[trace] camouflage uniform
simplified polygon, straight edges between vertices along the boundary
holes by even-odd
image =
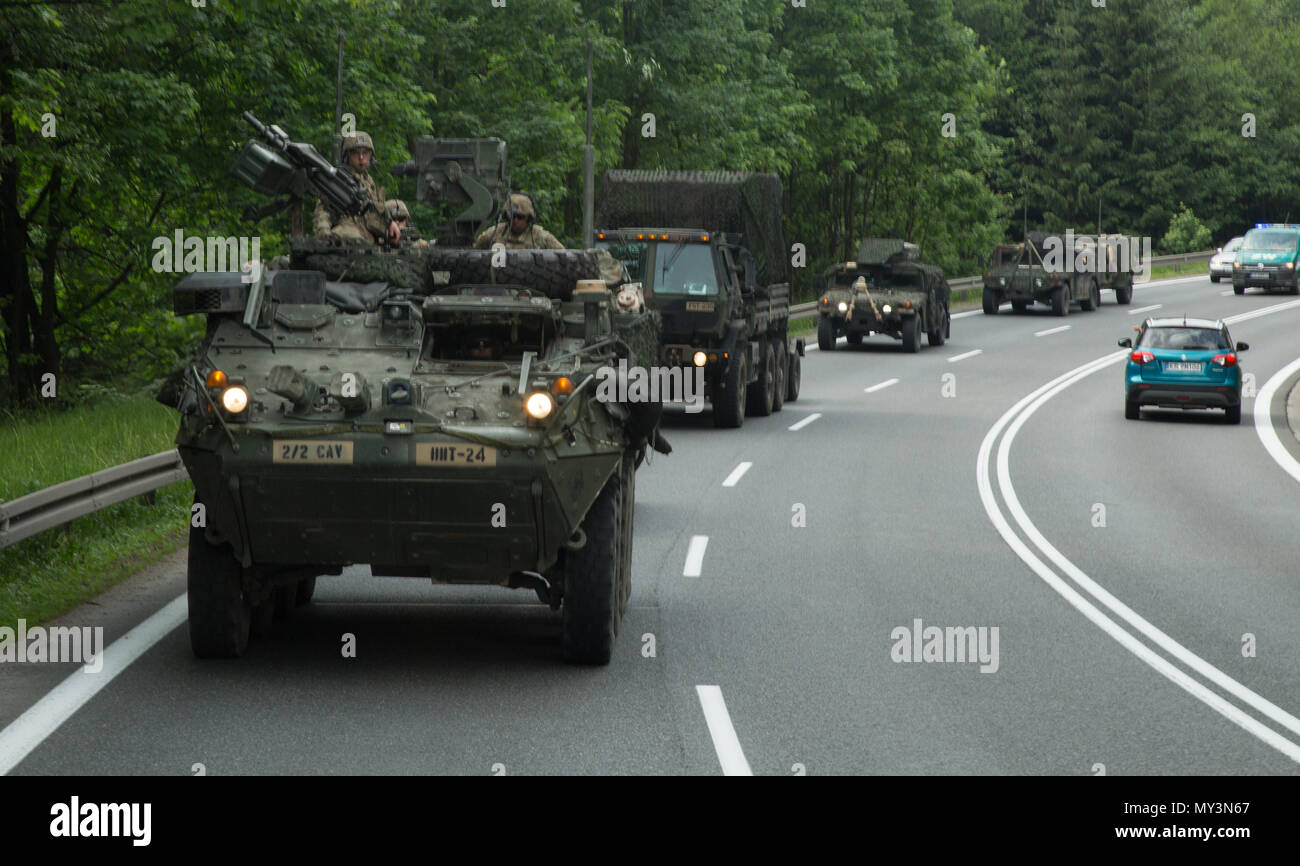
[[[500,242],[506,249],[564,249],[563,245],[550,232],[535,224],[536,214],[528,197],[520,194],[511,194],[508,219],[481,233],[474,242],[474,249],[487,249]],[[523,231],[517,234],[512,231],[511,219],[517,213],[521,213],[528,218],[528,225]]]
[[[388,216],[376,210],[368,210],[361,216],[342,215],[336,218],[322,200],[317,203],[313,216],[314,235],[319,238],[328,238],[332,237],[362,241],[373,244],[388,235]],[[384,191],[378,188],[366,170],[359,171],[346,164],[346,169],[351,172],[374,204],[379,208],[384,201]],[[357,132],[344,138],[342,154],[345,164],[350,150],[363,147],[375,152],[369,135],[363,132]]]

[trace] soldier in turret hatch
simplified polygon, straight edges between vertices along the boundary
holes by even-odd
[[[508,249],[564,249],[563,245],[548,231],[536,224],[536,213],[531,197],[522,193],[512,193],[510,199],[506,221],[500,222],[494,227],[486,230],[479,235],[474,244],[474,249],[487,249],[500,242]]]
[[[367,133],[358,131],[344,137],[342,155],[347,167],[366,192],[375,207],[358,216],[333,214],[323,200],[318,202],[313,215],[313,226],[316,237],[349,239],[375,243],[386,236],[394,243],[400,240],[401,230],[399,223],[391,218],[384,207],[385,198],[382,190],[378,190],[368,170],[375,154],[372,139]]]

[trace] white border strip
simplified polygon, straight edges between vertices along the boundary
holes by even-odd
[[[753,772],[745,757],[729,715],[719,685],[697,685],[696,689],[717,756],[725,776],[752,776]]]

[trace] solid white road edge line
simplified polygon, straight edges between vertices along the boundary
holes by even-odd
[[[864,389],[864,393],[873,393],[896,384],[900,381],[898,378],[892,378],[890,379]]]
[[[722,487],[734,487],[745,473],[753,466],[752,462],[745,461],[738,464],[722,483]]]
[[[702,565],[709,539],[709,536],[697,535],[691,538],[689,545],[684,568],[683,575],[687,577],[700,577]]]
[[[753,776],[752,770],[745,757],[729,715],[719,685],[696,685],[697,693],[723,774],[727,776]]]
[[[104,651],[103,666],[98,672],[88,673],[80,669],[69,676],[0,732],[0,775],[7,774],[85,704],[142,654],[187,619],[187,596],[181,595],[120,637]]]
[[[821,417],[822,417],[822,413],[816,412],[788,427],[788,430],[793,431],[797,431],[805,427]]]
[[[1271,405],[1275,394],[1282,384],[1300,368],[1300,359],[1296,359],[1274,374],[1257,393],[1253,411],[1255,430],[1265,449],[1275,462],[1295,480],[1300,482],[1300,464],[1283,445],[1278,437],[1271,418]]]

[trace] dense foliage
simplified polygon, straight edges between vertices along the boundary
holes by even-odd
[[[1300,15],[1290,0],[1027,0],[504,0],[289,0],[100,2],[0,0],[0,400],[17,406],[38,399],[43,373],[57,373],[60,401],[88,381],[135,388],[168,370],[194,338],[194,325],[169,315],[171,276],[151,270],[151,240],[161,234],[260,235],[264,255],[275,254],[289,228],[284,214],[250,226],[240,212],[261,200],[226,174],[248,133],[239,116],[247,108],[329,153],[338,29],[346,33],[345,110],[377,140],[380,185],[411,199],[410,181],[396,182],[384,169],[408,157],[417,135],[497,136],[508,140],[512,182],[536,195],[542,222],[570,244],[580,235],[586,44],[594,55],[596,168],[729,168],[779,172],[785,187],[787,237],[807,249],[807,268],[795,270],[797,290],[829,262],[849,256],[864,235],[906,236],[948,271],[965,275],[993,242],[1031,228],[1093,227],[1165,239],[1183,205],[1220,241],[1258,220],[1300,219],[1300,65],[1287,62]]]

